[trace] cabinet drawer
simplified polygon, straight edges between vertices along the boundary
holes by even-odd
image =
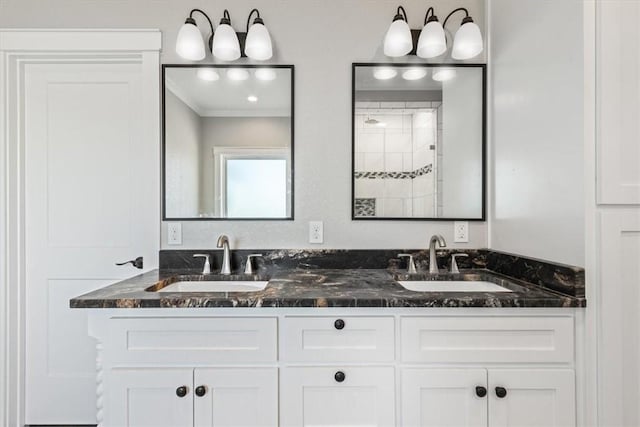
[[[273,362],[277,360],[277,318],[150,318],[115,318],[111,320],[110,335],[110,344],[104,346],[114,364],[128,363],[156,365],[160,363],[170,364],[191,365],[205,363],[239,364],[247,362]]]
[[[394,318],[390,317],[293,317],[284,318],[282,332],[282,354],[283,360],[290,361],[315,362],[372,362],[393,361],[395,352],[394,325]]]
[[[574,355],[573,328],[573,319],[568,317],[404,317],[401,320],[401,350],[403,362],[466,362],[473,363],[496,362],[529,362],[533,363],[572,362]]]

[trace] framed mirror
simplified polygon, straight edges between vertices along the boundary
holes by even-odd
[[[450,220],[483,221],[485,217],[486,113],[486,68],[484,64],[406,64],[354,63],[352,72],[352,219],[357,220]]]
[[[162,65],[163,220],[293,220],[293,208],[294,67],[290,65]]]

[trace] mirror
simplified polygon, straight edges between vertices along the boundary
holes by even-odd
[[[163,65],[163,72],[163,219],[170,220],[273,219],[293,219],[293,66],[209,65]]]
[[[353,97],[352,218],[358,220],[376,219],[485,220],[485,101],[486,71],[484,65],[458,64],[425,65],[421,64],[353,64]]]

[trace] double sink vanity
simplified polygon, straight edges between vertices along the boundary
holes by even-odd
[[[576,349],[581,339],[576,327],[584,302],[584,270],[487,250],[455,251],[458,273],[450,273],[451,250],[430,250],[260,250],[247,274],[247,257],[257,251],[242,250],[160,251],[160,268],[72,299],[71,307],[90,309],[90,332],[98,344],[98,420],[100,426],[259,426],[343,425],[412,426],[467,425],[500,426],[531,425],[562,426],[576,425]],[[433,257],[440,268],[433,272],[429,259]],[[211,273],[203,274],[203,264],[208,263]],[[219,274],[229,264],[229,274]]]

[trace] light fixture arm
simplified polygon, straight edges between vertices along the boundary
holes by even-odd
[[[254,8],[255,9],[252,9],[247,19],[246,31],[248,34],[250,25],[251,18],[255,11],[256,17],[255,21],[254,19],[254,24],[258,23],[260,24],[264,24],[264,23],[261,17],[258,9]]]
[[[425,25],[429,22],[434,21],[438,21],[438,19],[436,15],[433,7],[429,7],[426,12],[423,25]]]
[[[408,22],[407,15],[405,9],[402,7],[404,6],[398,6],[396,15],[395,16],[393,20],[394,21],[399,20],[403,20],[406,22]]]
[[[207,20],[210,26],[212,36],[214,32],[214,28],[211,20],[207,14],[203,11],[200,9],[194,8],[196,9],[192,9],[189,15],[189,20],[193,21],[194,26],[195,25],[195,21],[193,17],[194,12],[198,12],[204,16]]]
[[[443,28],[445,28],[447,23],[447,22],[451,16],[455,14],[456,12],[463,11],[465,12],[465,17],[462,22],[463,24],[466,23],[467,19],[471,20],[471,22],[473,22],[469,15],[469,13],[467,9],[463,7],[462,7],[455,9],[451,12],[448,14],[443,23]]]

